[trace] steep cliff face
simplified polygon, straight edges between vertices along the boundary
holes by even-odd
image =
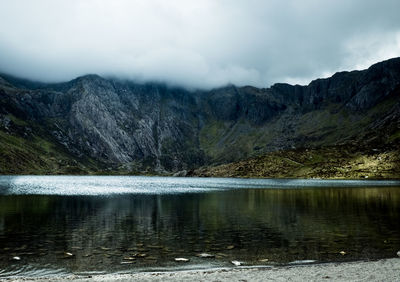
[[[346,143],[365,139],[388,143],[399,142],[400,57],[371,66],[368,70],[338,73],[329,78],[315,80],[307,86],[276,84],[267,89],[229,86],[209,91],[190,91],[154,83],[141,84],[115,79],[107,79],[94,75],[84,76],[66,83],[54,84],[35,83],[6,76],[0,77],[0,152],[2,156],[0,172],[17,172],[32,167],[42,167],[44,172],[66,172],[106,170],[120,170],[131,173],[150,171],[161,172],[195,168],[205,164],[229,162],[268,152],[296,147],[314,147]]]
[[[29,121],[39,126],[67,150],[71,154],[83,159],[88,157],[113,168],[123,165],[129,170],[154,170],[161,172],[165,170],[172,171],[198,166],[204,163],[204,157],[199,145],[198,136],[199,121],[195,97],[188,92],[181,89],[170,89],[165,86],[153,84],[141,85],[114,80],[108,80],[92,74],[75,80],[64,85],[51,85],[35,90],[15,88],[10,85],[4,88],[1,94],[4,99],[2,106],[2,116],[11,115],[21,120]]]

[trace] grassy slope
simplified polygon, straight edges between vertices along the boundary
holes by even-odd
[[[298,147],[314,147],[329,146],[351,142],[359,136],[370,125],[392,109],[398,104],[398,97],[390,97],[366,112],[354,112],[334,104],[328,105],[321,110],[316,110],[302,114],[289,110],[267,122],[265,125],[259,126],[252,125],[243,119],[236,122],[226,122],[209,120],[202,129],[200,133],[200,145],[212,163],[223,163],[235,161],[291,147],[293,143]]]
[[[334,178],[400,178],[400,130],[394,125],[380,129],[367,129],[375,122],[399,107],[398,97],[390,97],[367,112],[355,113],[343,108],[338,108],[338,105],[329,105],[322,110],[316,110],[302,114],[294,115],[288,112],[268,122],[266,126],[250,127],[242,121],[235,124],[216,122],[211,122],[204,127],[200,135],[200,141],[203,149],[213,162],[213,166],[200,168],[194,171],[193,175],[201,176],[258,177],[311,177]],[[295,141],[297,148],[290,148],[291,140]],[[280,144],[286,145],[286,149],[279,149]],[[365,140],[366,135],[372,140]]]
[[[354,179],[359,178],[400,178],[400,150],[396,149],[382,150],[373,148],[361,150],[357,147],[343,145],[341,146],[330,146],[317,149],[300,149],[274,152],[261,156],[237,162],[217,166],[205,167],[196,170],[191,174],[195,176],[220,177],[245,177],[268,178],[350,178]]]
[[[48,136],[42,131],[38,125],[30,124],[11,115],[8,115],[13,124],[15,129],[12,133],[0,129],[0,174],[84,174],[89,173],[96,169],[97,164],[91,160],[81,160],[71,155],[59,144],[50,136]],[[32,132],[28,134],[25,132],[19,132],[18,128],[26,128],[26,126],[32,128]]]

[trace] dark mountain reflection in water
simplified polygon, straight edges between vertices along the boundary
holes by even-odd
[[[238,260],[250,265],[285,263],[302,260],[315,260],[319,262],[383,258],[395,256],[400,247],[400,187],[352,187],[285,189],[241,188],[207,189],[193,193],[154,194],[132,193],[104,195],[14,195],[8,192],[10,187],[3,183],[3,194],[0,198],[0,277],[20,274],[41,275],[44,268],[50,271],[81,272],[100,271],[113,272],[171,268],[191,268],[221,266],[230,266],[230,260]],[[212,253],[216,258],[197,258],[196,253]],[[177,257],[190,258],[190,263],[180,263],[173,261]],[[196,186],[201,186],[202,179],[192,179]],[[17,255],[21,260],[13,260]]]

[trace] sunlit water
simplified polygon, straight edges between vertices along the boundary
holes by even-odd
[[[136,177],[100,176],[0,176],[0,277],[57,275],[69,273],[101,273],[200,268],[233,266],[231,260],[243,261],[245,265],[269,265],[295,263],[374,259],[395,256],[400,247],[400,181],[288,180]],[[198,258],[199,253],[213,254],[214,258]],[[174,262],[177,257],[189,258],[190,262]]]

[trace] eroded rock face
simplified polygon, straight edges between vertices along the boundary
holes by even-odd
[[[138,85],[89,76],[82,78],[68,92],[71,96],[78,97],[72,105],[71,110],[68,114],[68,136],[71,143],[76,143],[80,150],[84,151],[94,158],[117,164],[124,164],[136,161],[140,161],[153,168],[160,171],[165,169],[175,170],[202,164],[202,159],[197,140],[197,122],[196,105],[193,97],[186,97],[190,93],[177,89],[171,90],[161,85]],[[191,149],[200,156],[199,160],[193,160],[185,152]]]
[[[308,113],[327,111],[329,115],[344,109],[359,116],[368,111],[389,97],[397,101],[389,112],[377,117],[370,127],[376,130],[379,126],[396,130],[398,107],[400,88],[400,57],[371,66],[368,70],[338,73],[329,78],[315,80],[307,86],[276,84],[266,89],[230,86],[209,91],[189,91],[154,83],[142,84],[90,75],[78,78],[67,83],[53,84],[43,84],[4,78],[0,78],[0,110],[1,130],[27,139],[28,125],[14,123],[10,116],[36,124],[42,130],[28,134],[48,134],[74,156],[81,158],[88,157],[113,166],[135,166],[142,170],[149,169],[159,171],[181,171],[216,161],[229,161],[266,151],[303,146],[309,142],[335,142],[340,139],[329,132],[341,129],[340,120],[335,124],[324,127],[324,134],[316,135],[306,133],[321,130],[312,119],[301,121]],[[310,129],[304,134],[304,128]],[[350,134],[358,135],[356,131]],[[339,138],[345,138],[347,133]]]

